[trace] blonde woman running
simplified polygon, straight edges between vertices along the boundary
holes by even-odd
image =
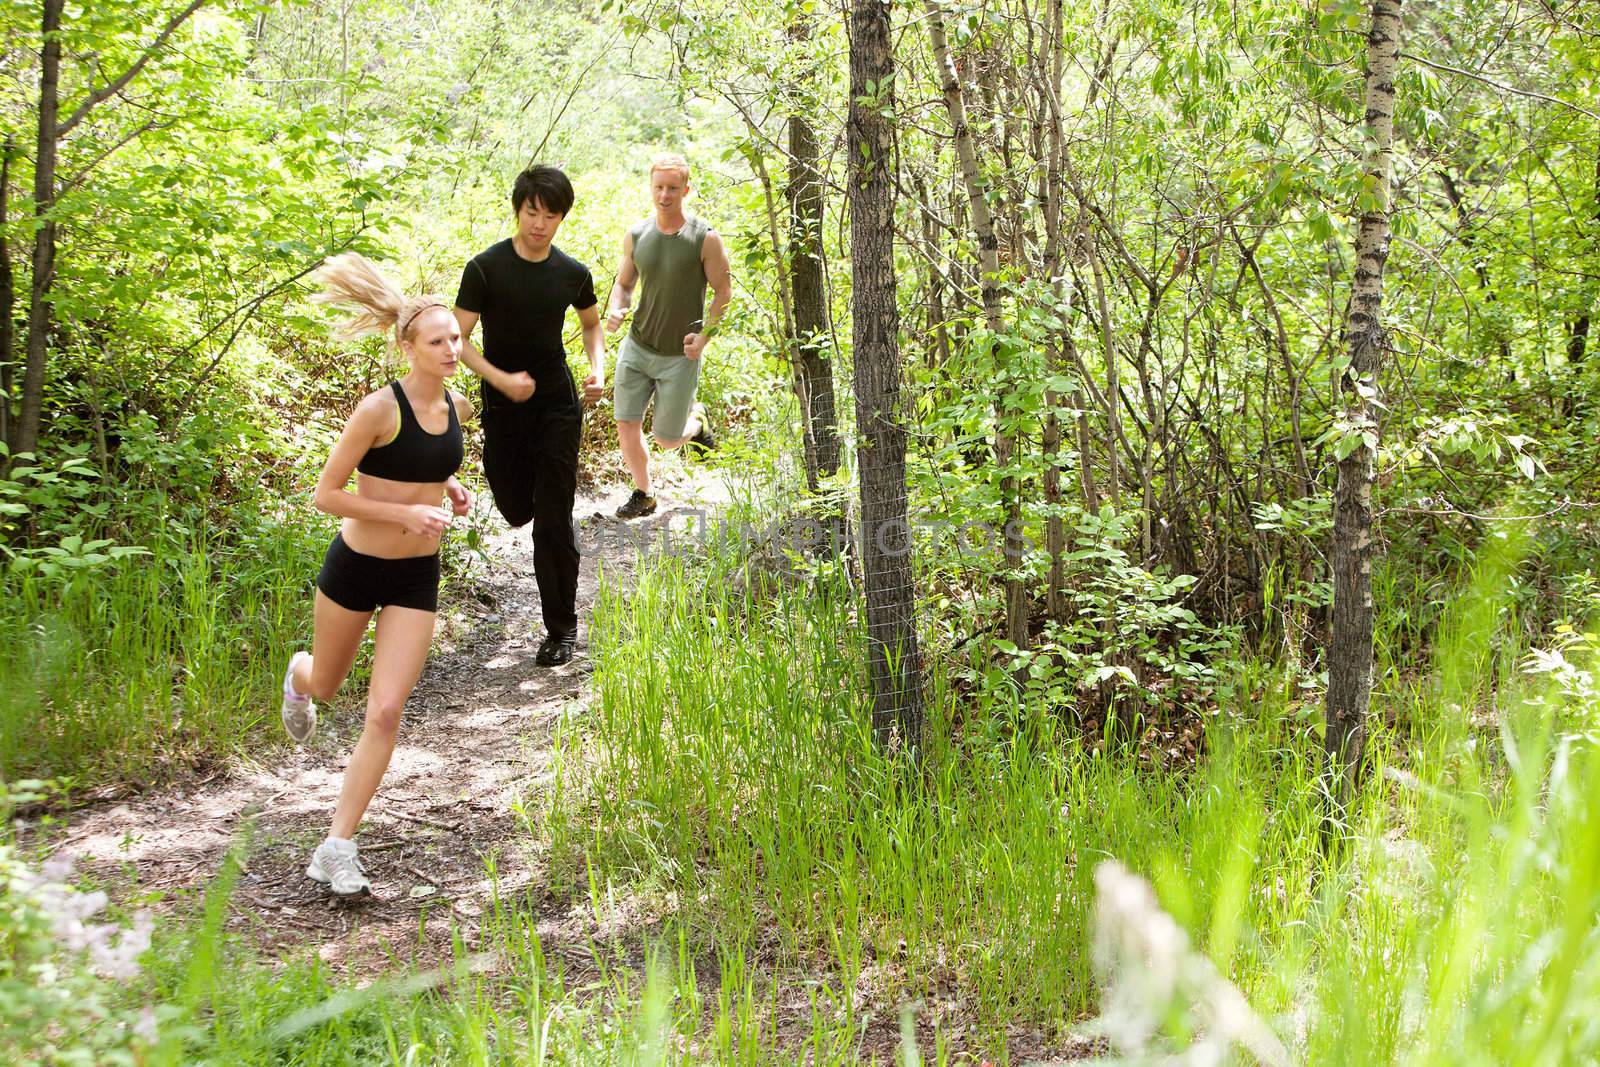
[[[434,629],[440,567],[438,551],[444,529],[470,509],[471,496],[455,477],[464,455],[461,422],[472,414],[469,402],[445,387],[461,356],[461,335],[449,301],[436,295],[405,298],[368,260],[352,252],[332,258],[316,273],[324,291],[312,299],[353,309],[357,313],[338,330],[341,337],[387,333],[410,367],[407,375],[360,400],[321,471],[313,505],[344,520],[317,576],[312,651],[292,655],[283,680],[282,720],[292,739],[304,743],[316,730],[315,699],[329,699],[345,680],[375,612],[374,654],[363,731],[348,763],[327,839],[314,850],[306,874],[341,897],[369,893],[372,888],[359,860],[353,836],[391,760],[402,711],[425,663]],[[353,472],[358,475],[354,493],[345,488]]]

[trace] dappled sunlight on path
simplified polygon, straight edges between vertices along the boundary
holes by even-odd
[[[532,661],[542,633],[528,530],[511,531],[493,516],[483,561],[472,562],[470,580],[446,583],[434,651],[407,708],[393,760],[360,832],[361,855],[376,889],[371,900],[339,902],[303,876],[310,851],[326,832],[348,753],[360,731],[365,689],[353,683],[320,709],[320,732],[304,750],[275,745],[233,761],[210,778],[78,810],[44,833],[46,847],[80,856],[80,869],[105,882],[116,897],[149,899],[174,919],[193,915],[231,846],[243,844],[243,866],[231,903],[229,929],[249,936],[268,955],[307,949],[351,976],[366,976],[404,964],[431,965],[450,958],[453,934],[475,944],[478,916],[499,897],[538,911],[540,935],[552,938],[551,952],[586,944],[594,919],[587,909],[557,903],[545,894],[540,872],[544,844],[530,835],[520,811],[548,774],[552,731],[562,716],[582,716],[589,701],[587,627],[602,566],[610,582],[630,573],[642,546],[660,547],[662,534],[726,503],[728,495],[714,473],[690,466],[664,491],[662,512],[630,526],[611,516],[627,489],[580,495],[574,512],[584,556],[580,577],[578,656],[564,668],[542,669]],[[261,712],[276,720],[276,706]]]

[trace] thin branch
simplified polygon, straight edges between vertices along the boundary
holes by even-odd
[[[92,171],[113,154],[129,143],[143,134],[157,128],[163,128],[171,125],[174,120],[163,122],[157,119],[152,119],[128,133],[120,140],[108,146],[90,162],[83,167],[71,178],[58,188],[57,196],[75,187],[87,178]]]
[[[1589,117],[1600,120],[1600,114],[1556,97],[1530,90],[1521,89],[1492,79],[1482,74],[1429,60],[1408,52],[1400,51],[1399,56],[1439,71],[1463,76],[1480,82],[1500,91],[1542,101],[1560,106]]]
[[[56,138],[63,138],[101,102],[119,92],[131,82],[160,50],[181,24],[205,4],[208,0],[192,0],[189,6],[170,20],[155,39],[124,73],[101,89],[91,91],[89,95],[68,118],[56,127]]]
[[[332,247],[295,273],[280,280],[227,313],[213,326],[180,351],[159,370],[155,378],[165,378],[183,357],[197,349],[200,343],[217,332],[235,317],[239,318],[227,340],[203,373],[194,377],[197,382],[207,377],[227,354],[256,311],[268,300],[285,291],[318,268],[330,256],[349,247],[368,227],[364,222],[358,229],[348,235],[339,245]]]
[[[564,117],[569,107],[584,84],[590,73],[610,49],[611,44],[616,38],[617,34],[613,34],[612,38],[606,42],[574,80],[570,88],[536,148],[530,157],[529,167],[535,164]],[[524,113],[536,97],[530,96],[518,113]]]
[[[1405,506],[1392,506],[1379,509],[1382,514],[1418,514],[1451,517],[1460,516],[1479,522],[1526,522],[1543,520],[1573,509],[1600,509],[1600,503],[1577,501],[1564,499],[1548,510],[1538,513],[1522,515],[1480,514],[1453,507],[1445,500],[1443,509]]]

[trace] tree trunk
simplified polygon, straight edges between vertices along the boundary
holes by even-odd
[[[11,444],[12,453],[36,451],[40,423],[45,365],[51,327],[50,291],[53,279],[57,227],[50,214],[54,206],[59,111],[60,23],[64,0],[43,0],[41,63],[38,132],[35,166],[34,209],[38,223],[33,246],[31,287],[20,413]]]
[[[819,479],[830,477],[838,470],[840,458],[835,390],[831,360],[826,342],[828,305],[822,271],[823,189],[817,135],[802,103],[789,118],[788,127],[790,177],[787,190],[790,212],[789,254],[794,316],[793,350],[798,360],[807,437],[808,482],[814,492]],[[809,17],[802,14],[791,24],[790,33],[796,41],[808,41],[812,35]],[[814,71],[806,72],[799,99],[805,103],[813,98]]]
[[[156,37],[116,77],[101,77],[64,119],[60,115],[61,21],[65,0],[42,0],[38,129],[34,175],[34,211],[37,222],[33,246],[31,286],[20,411],[10,444],[12,452],[35,452],[39,436],[46,362],[52,331],[52,292],[56,254],[57,225],[51,215],[56,205],[58,145],[102,103],[122,92],[165,47],[174,34],[208,0],[194,0],[168,20]]]
[[[1042,204],[1046,241],[1041,266],[1063,324],[1050,330],[1046,344],[1046,368],[1051,378],[1068,373],[1062,347],[1074,345],[1066,320],[1069,314],[1062,271],[1062,171],[1065,148],[1062,132],[1060,98],[1063,81],[1063,0],[1050,0],[1048,7],[1049,32],[1045,50],[1049,58],[1048,72],[1040,70],[1043,100],[1038,112],[1047,130],[1042,147],[1045,161],[1037,200]],[[1065,441],[1059,411],[1065,399],[1060,391],[1048,384],[1045,397],[1047,410],[1043,434],[1044,470],[1044,495],[1049,513],[1046,522],[1046,547],[1050,562],[1046,592],[1046,614],[1057,624],[1066,622],[1067,599],[1064,595],[1066,560],[1066,534],[1062,505],[1060,452]],[[1079,464],[1087,462],[1087,456],[1079,454]]]
[[[774,260],[781,319],[777,329],[777,342],[788,357],[796,396],[800,405],[802,425],[802,453],[808,489],[813,495],[818,489],[815,440],[810,414],[809,391],[799,356],[792,293],[792,284],[779,227],[773,183],[763,157],[761,130],[746,114],[749,137],[743,148],[747,160],[761,185],[770,245]]]
[[[10,445],[12,432],[14,316],[15,312],[15,290],[8,238],[9,210],[9,171],[14,149],[14,142],[7,136],[0,159],[0,441]]]
[[[881,744],[919,748],[922,731],[921,675],[915,621],[905,474],[905,433],[898,408],[900,388],[897,293],[894,257],[892,129],[894,67],[890,33],[890,3],[885,0],[852,0],[850,27],[850,97],[847,140],[849,206],[852,244],[854,377],[860,450],[862,568],[865,580],[874,728]]]
[[[1581,365],[1585,358],[1590,330],[1592,293],[1586,293],[1584,305],[1570,327],[1568,347],[1568,363],[1574,367]],[[1593,194],[1595,198],[1594,221],[1600,225],[1600,152],[1597,152],[1595,167]]]
[[[1342,829],[1360,777],[1373,670],[1373,609],[1371,578],[1374,537],[1373,498],[1380,404],[1379,385],[1386,338],[1381,318],[1385,264],[1390,242],[1390,185],[1395,73],[1401,37],[1400,0],[1372,0],[1365,75],[1365,111],[1366,179],[1361,196],[1355,272],[1345,337],[1349,365],[1340,381],[1348,430],[1361,436],[1338,465],[1330,556],[1333,591],[1323,773],[1329,807],[1324,829],[1325,844]]]
[[[933,57],[952,131],[958,162],[967,193],[980,267],[980,299],[990,340],[998,355],[999,339],[1004,332],[1000,295],[998,242],[977,161],[976,149],[967,118],[964,95],[948,50],[941,5],[934,0],[926,0],[927,22]],[[1020,479],[1014,465],[1017,440],[1007,425],[1010,417],[1004,401],[1007,390],[1002,374],[996,397],[995,464],[1003,471],[1001,486],[1004,526],[1002,542],[1008,575],[1003,579],[1007,640],[1021,649],[1029,646],[1027,594],[1020,570],[1025,549],[1022,526]]]
[[[1099,237],[1091,234],[1088,257],[1095,291],[1096,306],[1106,364],[1105,406],[1111,441],[1107,450],[1107,479],[1112,505],[1115,510],[1121,510],[1120,481],[1120,460],[1118,445],[1123,439],[1120,411],[1121,395],[1120,372],[1115,343],[1115,336],[1099,249]]]
[[[1075,422],[1075,429],[1079,454],[1078,466],[1080,495],[1085,512],[1089,514],[1099,514],[1099,491],[1096,485],[1091,460],[1092,437],[1089,426],[1087,404],[1082,389],[1074,389],[1071,399],[1074,410],[1078,412]],[[1069,355],[1075,355],[1075,347],[1069,343],[1067,350]],[[1116,448],[1116,441],[1111,441],[1111,448]],[[1080,370],[1078,379],[1083,380],[1084,376]],[[1075,365],[1081,366],[1076,360]]]
[[[1499,297],[1492,283],[1485,263],[1477,256],[1469,211],[1459,188],[1447,170],[1442,170],[1440,174],[1441,184],[1456,216],[1456,237],[1463,248],[1473,255],[1473,268],[1479,289],[1484,295],[1484,304],[1496,304]],[[1511,355],[1510,344],[1499,326],[1491,320],[1490,331],[1495,337],[1496,345],[1502,366],[1509,367]]]
[[[926,323],[925,337],[932,338],[927,351],[931,366],[942,369],[947,378],[952,359],[950,335],[944,297],[946,282],[945,274],[939,265],[941,250],[929,192],[925,183],[920,175],[913,175],[912,181],[918,200],[922,246],[927,260],[927,299],[925,307]]]

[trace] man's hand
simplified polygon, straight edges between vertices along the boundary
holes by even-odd
[[[445,484],[445,492],[451,504],[453,514],[458,517],[465,517],[470,510],[472,502],[472,494],[452,476]]]
[[[519,403],[528,400],[535,393],[536,383],[527,371],[498,375],[496,380],[492,383],[496,389],[513,401]]]
[[[687,358],[697,360],[701,358],[709,338],[704,332],[693,332],[685,335],[683,340],[684,354]]]
[[[610,311],[606,317],[604,324],[606,334],[614,334],[622,325],[625,318],[625,312],[619,308]]]
[[[587,376],[583,383],[585,404],[597,403],[602,396],[604,388],[604,378],[598,371]]]

